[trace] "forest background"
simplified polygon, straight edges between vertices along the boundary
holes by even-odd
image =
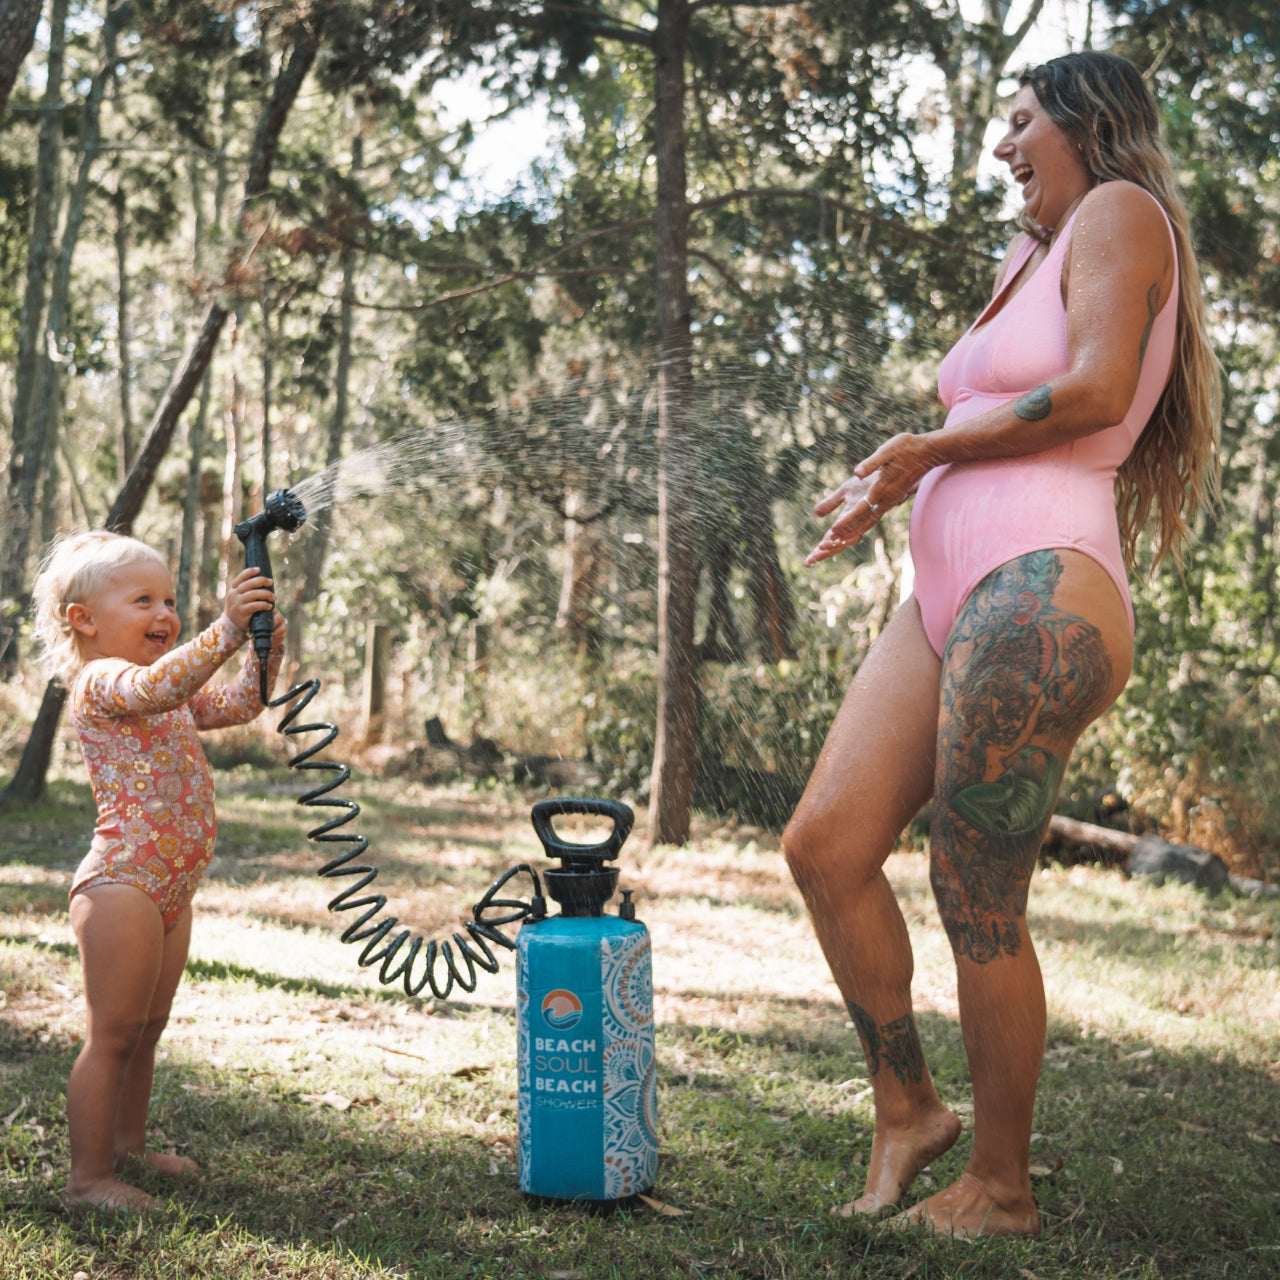
[[[988,122],[1000,116],[1032,37],[1065,13],[1059,0],[824,0],[785,6],[699,0],[587,3],[338,0],[0,3],[0,79],[13,83],[0,125],[0,768],[7,807],[37,799],[49,774],[76,767],[73,742],[56,732],[62,695],[35,670],[26,609],[39,552],[60,530],[104,524],[133,531],[171,556],[187,629],[209,622],[239,549],[231,530],[266,494],[333,466],[339,483],[274,559],[290,627],[290,671],[323,676],[328,713],[352,721],[376,619],[391,642],[380,767],[421,764],[425,720],[524,757],[580,760],[601,792],[648,803],[650,837],[679,844],[697,804],[777,823],[805,777],[848,680],[900,597],[907,512],[894,511],[863,546],[810,572],[800,562],[821,531],[809,505],[889,433],[937,425],[938,358],[981,307],[1012,222],[1007,183],[981,165]],[[1224,382],[1222,506],[1202,516],[1181,574],[1169,564],[1136,586],[1137,661],[1128,691],[1082,743],[1061,807],[1087,818],[1099,790],[1117,788],[1141,827],[1216,850],[1243,874],[1280,874],[1276,525],[1280,212],[1279,17],[1268,2],[1072,3],[1060,47],[1107,47],[1133,58],[1155,89],[1194,225]],[[499,119],[533,109],[547,143],[509,190],[466,179],[483,123],[459,103]]]

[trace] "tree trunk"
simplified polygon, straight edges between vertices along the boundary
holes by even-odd
[[[240,370],[239,338],[243,323],[241,309],[237,314],[231,337],[230,371],[224,419],[224,429],[226,448],[218,575],[220,583],[225,583],[231,575],[231,567],[235,541],[234,528],[241,518],[243,475],[244,390]]]
[[[365,658],[363,685],[363,743],[367,746],[382,742],[385,727],[386,685],[391,662],[391,629],[382,620],[370,620],[366,625]]]
[[[748,559],[748,580],[754,608],[755,633],[761,656],[767,662],[774,663],[796,656],[792,635],[795,622],[795,609],[790,590],[778,558],[775,529],[770,509],[763,494],[758,502],[749,502],[744,506],[740,525]]]
[[[604,548],[599,522],[579,523],[573,515],[583,505],[577,492],[570,492],[565,501],[564,540],[564,562],[560,595],[555,622],[556,630],[566,636],[577,654],[593,663],[599,662],[602,649],[602,630],[600,613],[593,603],[600,579]]]
[[[261,392],[260,475],[261,495],[254,495],[252,509],[260,509],[271,490],[272,450],[271,420],[274,373],[274,338],[272,328],[274,309],[270,280],[264,280],[260,295],[260,305],[262,317],[261,374]]]
[[[734,561],[733,547],[727,538],[715,537],[708,550],[709,601],[707,626],[697,650],[698,662],[715,662],[720,663],[740,661],[745,653],[729,593],[729,580]]]
[[[47,775],[61,713],[67,697],[67,690],[58,680],[50,680],[46,685],[41,704],[14,776],[0,794],[0,812],[38,803],[45,795]]]
[[[108,528],[129,533],[150,489],[155,473],[169,446],[179,418],[192,397],[208,365],[229,313],[217,300],[208,304],[195,343],[178,367],[152,419],[132,469],[106,518]],[[242,232],[254,203],[266,193],[279,138],[290,109],[318,51],[321,18],[298,22],[290,55],[276,79],[271,96],[260,111],[250,156],[239,220]],[[247,245],[239,260],[242,266],[252,256],[252,248]]]
[[[190,456],[183,498],[177,577],[175,585],[176,609],[184,627],[193,626],[193,614],[198,613],[200,570],[205,539],[197,537],[203,530],[203,485],[208,415],[212,392],[212,368],[206,368],[201,384],[196,413],[189,428],[188,443]]]
[[[128,266],[129,245],[127,196],[118,176],[113,201],[116,221],[114,236],[117,266],[118,385],[121,418],[118,457],[118,476],[122,483],[132,466],[135,443],[135,429],[133,417],[132,389],[133,373],[129,345],[130,302]]]
[[[60,476],[58,462],[61,440],[61,416],[63,404],[63,389],[60,377],[54,389],[54,400],[51,407],[49,428],[46,434],[45,458],[42,467],[42,492],[39,505],[40,517],[39,546],[48,546],[57,535],[62,514],[58,498]]]
[[[189,428],[188,443],[190,455],[183,505],[183,516],[175,593],[179,618],[194,631],[202,630],[202,569],[211,553],[214,522],[205,519],[203,463],[209,410],[212,392],[212,369],[207,367],[202,378],[196,415]],[[219,148],[215,168],[216,175],[213,204],[213,226],[221,230],[227,190],[227,151],[234,102],[233,66],[229,64],[224,74]],[[189,160],[190,180],[194,215],[192,261],[194,279],[203,278],[204,207],[201,160],[193,155]]]
[[[22,63],[31,49],[44,0],[0,0],[0,111],[3,111]],[[51,19],[51,23],[56,22],[56,17]]]
[[[133,466],[107,516],[106,528],[129,533],[170,442],[179,417],[201,380],[228,314],[216,301],[208,306],[194,346],[180,364],[154,416]],[[290,55],[277,78],[270,98],[260,111],[249,163],[240,218],[242,230],[250,204],[266,192],[278,141],[290,109],[318,51],[321,23],[319,19],[298,22]],[[0,805],[41,794],[64,695],[54,708],[49,684],[42,707],[50,706],[50,716],[37,719],[23,754],[24,766],[30,761],[29,772],[23,775],[21,788],[15,791],[16,777],[0,795]],[[29,777],[31,770],[38,770],[38,778]]]
[[[939,65],[947,80],[947,92],[954,136],[950,185],[954,193],[975,179],[982,154],[987,126],[996,114],[999,83],[1012,56],[1043,9],[1044,0],[1032,0],[1017,29],[1007,35],[1004,26],[1011,8],[1011,0],[983,0],[983,15],[976,27],[962,21],[956,25],[953,41]]]
[[[8,674],[16,667],[17,655],[14,637],[22,612],[29,530],[33,512],[21,504],[24,473],[37,462],[29,453],[30,404],[43,359],[41,341],[47,295],[48,267],[57,215],[63,104],[61,100],[65,46],[65,31],[70,0],[55,0],[50,16],[50,44],[46,67],[46,85],[42,103],[23,303],[20,311],[10,454],[0,535],[3,539],[3,560],[0,575],[0,674]],[[21,558],[14,556],[15,541],[24,548]]]
[[[119,5],[109,10],[102,29],[103,59],[101,68],[93,80],[83,110],[76,177],[68,196],[65,219],[48,298],[42,355],[26,430],[22,472],[17,485],[17,506],[26,518],[15,521],[7,551],[8,570],[18,576],[20,595],[25,595],[25,568],[29,554],[37,492],[48,467],[55,466],[56,453],[57,411],[60,400],[61,366],[67,361],[62,351],[70,306],[71,269],[85,215],[92,167],[99,153],[101,108],[107,84],[116,74],[116,38],[127,6]],[[45,519],[51,528],[53,512],[46,507]]]
[[[657,263],[659,445],[658,488],[658,704],[648,829],[651,843],[685,844],[689,835],[696,750],[696,712],[694,614],[697,581],[693,503],[695,450],[692,443],[690,321],[687,288],[687,233],[688,219],[684,117],[685,93],[684,51],[689,19],[688,0],[659,0],[654,38],[657,199],[655,227]]]
[[[206,308],[195,343],[183,357],[152,419],[131,470],[108,512],[105,523],[108,529],[127,534],[132,532],[133,524],[149,491],[156,472],[167,451],[178,420],[205,374],[229,312],[218,303],[213,301]]]
[[[340,297],[339,340],[335,374],[335,400],[327,437],[325,467],[334,465],[341,457],[348,420],[354,322],[355,281],[357,258],[355,247],[348,241],[341,252],[342,283]],[[311,517],[312,531],[303,548],[303,580],[290,611],[288,643],[291,670],[302,665],[304,652],[304,635],[310,607],[318,597],[323,585],[323,573],[332,524],[332,508],[324,508]],[[351,175],[353,188],[357,189],[363,164],[363,142],[358,119],[351,154]]]

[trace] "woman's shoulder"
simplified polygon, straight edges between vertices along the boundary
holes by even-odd
[[[1122,222],[1140,230],[1150,227],[1164,227],[1167,223],[1167,216],[1158,198],[1145,187],[1127,180],[1115,180],[1100,183],[1089,191],[1081,202],[1075,220],[1079,227],[1101,222]]]
[[[1074,217],[1068,259],[1074,263],[1095,262],[1113,270],[1123,267],[1166,274],[1177,260],[1171,223],[1161,204],[1153,194],[1135,183],[1117,180],[1100,184],[1086,195]]]

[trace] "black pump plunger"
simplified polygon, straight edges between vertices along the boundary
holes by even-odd
[[[618,880],[618,868],[603,864],[615,858],[630,832],[634,819],[631,809],[621,802],[590,798],[552,798],[536,802],[532,811],[533,826],[549,857],[561,859],[562,867],[546,870],[542,875],[549,895],[560,904],[565,917],[601,916],[604,904],[613,896]],[[583,815],[610,818],[614,824],[613,830],[605,840],[593,845],[582,845],[563,840],[555,832],[551,819],[561,815]]]
[[[237,525],[234,532],[244,546],[246,567],[256,568],[264,576],[273,577],[267,545],[267,536],[278,528],[292,533],[306,521],[307,513],[301,501],[287,489],[275,490],[267,497],[264,510]],[[265,707],[269,697],[268,667],[274,630],[273,610],[265,610],[252,615],[248,627],[260,669],[260,696]]]

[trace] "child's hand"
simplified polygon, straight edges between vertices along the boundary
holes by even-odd
[[[275,602],[272,580],[260,574],[256,568],[249,567],[241,571],[228,582],[223,612],[233,624],[242,631],[247,630],[249,621],[254,614],[270,610]],[[277,628],[282,620],[277,620]]]
[[[283,652],[284,648],[287,629],[287,624],[285,618],[282,614],[277,613],[274,619],[272,643],[273,651]]]

